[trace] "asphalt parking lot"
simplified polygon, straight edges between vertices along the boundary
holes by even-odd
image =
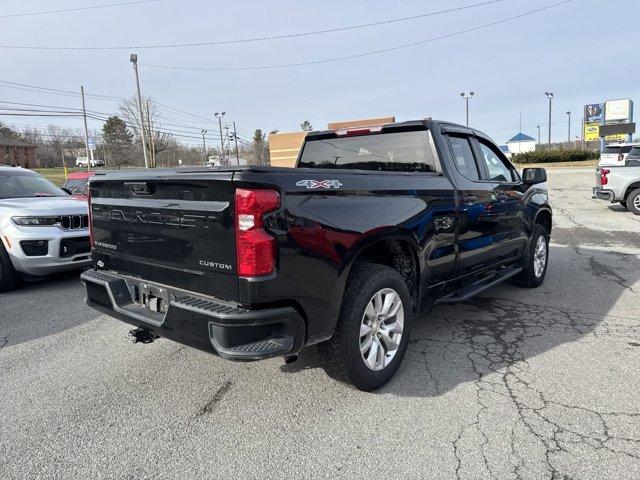
[[[548,174],[555,216],[549,268],[545,284],[534,291],[503,285],[466,304],[438,307],[422,315],[415,327],[405,361],[394,381],[376,393],[361,393],[334,381],[322,370],[314,348],[305,351],[298,362],[287,366],[279,359],[255,363],[231,363],[162,339],[149,345],[134,345],[123,338],[129,328],[86,307],[77,274],[59,275],[0,297],[0,477],[4,479],[61,478],[357,478],[368,477],[458,479],[638,479],[640,474],[640,219],[618,206],[591,199],[592,170],[553,170]]]

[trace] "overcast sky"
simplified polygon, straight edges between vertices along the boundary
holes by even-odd
[[[293,131],[307,118],[317,130],[326,127],[327,122],[390,115],[400,121],[429,117],[464,123],[464,105],[459,92],[475,90],[470,106],[471,125],[488,133],[501,144],[517,133],[521,112],[523,133],[536,137],[536,125],[542,125],[542,137],[546,139],[547,109],[545,90],[554,91],[552,137],[558,140],[567,139],[567,110],[573,112],[573,135],[579,135],[583,104],[627,97],[640,102],[640,82],[638,78],[640,0],[573,0],[568,3],[518,19],[428,43],[358,58],[289,68],[231,71],[197,71],[139,67],[143,93],[162,103],[206,118],[223,109],[246,137],[255,129]],[[4,0],[0,18],[0,45],[72,47],[149,45],[231,40],[329,29],[416,15],[477,3],[484,0],[446,0],[390,2],[386,0],[251,1],[166,0],[100,9],[38,15],[5,17],[12,14],[126,2],[122,0]],[[299,63],[349,56],[434,38],[491,23],[552,4],[560,0],[505,0],[492,4],[449,13],[366,28],[294,38],[201,47],[94,51],[61,51],[0,49],[0,80],[77,91],[82,83],[88,93],[126,97],[134,93],[134,78],[128,54],[136,51],[142,64],[217,67],[250,67]],[[25,91],[0,84],[0,101],[80,107],[78,98]],[[81,121],[30,117],[0,117],[1,121],[19,126],[55,123],[81,128]],[[165,122],[215,130],[218,124],[165,112]],[[117,101],[90,98],[87,109],[108,113],[117,111]],[[93,120],[90,127],[99,129],[102,124]]]

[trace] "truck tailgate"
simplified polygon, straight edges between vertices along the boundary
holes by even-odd
[[[236,268],[235,230],[233,221],[234,191],[231,172],[218,172],[203,179],[181,174],[159,176],[138,180],[130,174],[104,178],[94,177],[91,182],[91,206],[94,242],[94,260],[104,268],[153,282],[230,300],[238,299],[238,283]]]

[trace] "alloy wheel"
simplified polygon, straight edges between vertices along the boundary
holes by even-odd
[[[365,364],[370,370],[377,371],[384,369],[393,359],[400,345],[404,326],[404,312],[403,305],[400,295],[394,290],[390,288],[385,288],[375,293],[366,306],[361,322],[359,336],[359,343],[361,356]]]

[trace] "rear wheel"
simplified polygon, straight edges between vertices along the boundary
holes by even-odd
[[[0,240],[0,293],[9,291],[17,287],[20,281],[20,277],[18,273],[15,269],[4,246]]]
[[[360,390],[369,391],[379,388],[388,382],[396,372],[406,352],[413,312],[410,294],[404,278],[395,270],[386,266],[374,264],[361,264],[354,267],[345,295],[336,330],[331,340],[318,346],[329,373],[353,385]]]
[[[529,247],[523,259],[521,265],[524,270],[513,278],[513,283],[518,286],[528,288],[533,288],[537,287],[543,283],[547,271],[549,248],[549,235],[546,229],[542,225],[536,224],[533,228]]]
[[[632,191],[628,196],[626,201],[626,205],[629,211],[630,211],[636,215],[640,215],[640,188]]]

